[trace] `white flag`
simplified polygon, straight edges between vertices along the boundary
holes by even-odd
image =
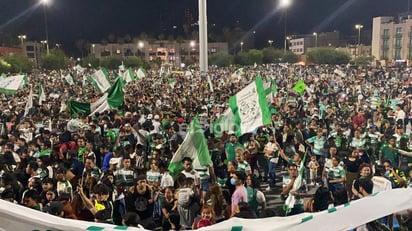
[[[41,105],[42,105],[42,102],[45,101],[46,101],[46,94],[45,94],[43,86],[40,84],[39,89],[38,97],[39,101],[38,104]]]
[[[74,81],[70,73],[67,74],[67,75],[63,77],[68,84],[70,85],[74,85]]]
[[[257,128],[263,125],[270,124],[271,122],[271,116],[270,114],[262,79],[259,75],[256,80],[247,86],[229,99],[229,105],[234,115],[236,127],[236,131],[235,132],[237,136],[253,131]]]
[[[24,76],[22,75],[16,75],[18,76],[14,76],[5,78],[0,78],[0,93],[9,94],[15,94],[19,88],[23,87],[24,83]]]
[[[133,72],[129,67],[129,69],[125,71],[123,75],[124,77],[125,82],[128,83],[134,80],[135,79],[133,73]]]
[[[109,81],[109,77],[108,72],[104,69],[102,68],[94,73],[93,75],[87,77],[87,78],[95,87],[98,91],[102,93],[108,90],[111,86],[111,85]]]
[[[33,95],[32,88],[30,88],[30,91],[27,102],[26,103],[25,109],[24,116],[28,115],[29,111],[33,106]]]
[[[146,77],[145,76],[144,69],[141,67],[140,67],[137,72],[136,75],[138,79],[142,79]]]

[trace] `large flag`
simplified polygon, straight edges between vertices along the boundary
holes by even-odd
[[[239,80],[240,80],[245,73],[243,68],[240,68],[238,69],[231,75],[231,79],[234,80],[234,79]]]
[[[245,133],[250,132],[263,125],[270,124],[271,122],[270,114],[263,84],[262,80],[259,75],[256,80],[240,91],[235,95],[229,98],[229,105],[234,115],[234,120],[237,127],[235,132],[237,136],[239,136]]]
[[[74,67],[74,71],[75,70],[80,73],[83,73],[85,70],[85,68],[81,67],[78,63],[78,65]]]
[[[123,80],[120,76],[111,88],[100,98],[96,102],[90,103],[85,103],[74,101],[69,101],[68,105],[70,114],[73,115],[80,113],[84,115],[92,115],[97,112],[102,112],[106,110],[118,107],[122,105],[124,98],[124,94],[123,90],[124,84]]]
[[[204,135],[204,132],[197,116],[195,116],[190,125],[189,130],[184,140],[176,152],[172,159],[168,168],[172,175],[176,175],[183,170],[183,166],[182,162],[183,158],[188,157],[193,160],[193,167],[194,169],[211,165],[212,163],[206,139]]]
[[[29,111],[33,106],[33,95],[32,88],[30,88],[30,92],[26,103],[25,108],[24,116],[27,116],[29,112]]]
[[[293,88],[294,91],[301,95],[303,94],[306,88],[306,85],[304,81],[303,80],[299,80],[295,85]]]
[[[38,104],[41,105],[42,105],[42,102],[45,101],[46,101],[46,94],[45,94],[43,86],[40,84],[39,87],[38,100],[39,100]]]
[[[109,81],[109,76],[108,72],[104,69],[102,68],[94,73],[93,75],[87,77],[88,81],[92,83],[98,91],[102,93],[108,90],[111,86],[110,82]]]
[[[306,160],[307,155],[306,151],[301,162],[302,163],[300,167],[298,169],[299,172],[297,177],[294,182],[292,189],[289,191],[298,191],[302,186],[305,179],[305,166],[304,164]],[[283,208],[286,213],[289,213],[294,206],[295,204],[296,199],[295,196],[294,196],[289,193],[289,195],[285,202],[285,204]]]
[[[227,109],[211,124],[210,128],[210,132],[214,134],[216,138],[220,138],[224,132],[230,133],[234,133],[235,131],[235,124],[234,117],[233,113],[231,109]]]
[[[146,77],[144,76],[146,76],[143,68],[141,67],[140,67],[137,72],[136,74],[137,78],[138,79],[142,79]]]
[[[66,82],[70,85],[74,85],[74,81],[70,73],[67,74],[67,75],[63,77]]]
[[[9,94],[15,94],[19,88],[23,87],[24,86],[25,78],[23,75],[16,75],[18,76],[14,76],[5,78],[0,78],[0,93]]]
[[[133,71],[130,68],[126,70],[123,75],[124,79],[125,82],[128,83],[134,80],[135,78]]]

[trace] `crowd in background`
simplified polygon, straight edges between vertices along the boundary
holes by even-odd
[[[297,66],[284,64],[247,67],[210,68],[208,75],[213,86],[213,93],[206,78],[193,71],[172,71],[148,70],[144,78],[130,82],[125,87],[124,103],[121,107],[92,115],[70,114],[66,104],[69,100],[93,102],[102,95],[90,84],[86,84],[83,79],[93,70],[52,72],[36,72],[27,76],[32,86],[43,85],[48,98],[40,104],[36,101],[26,116],[25,109],[29,88],[22,89],[13,95],[2,95],[1,110],[0,158],[1,176],[1,199],[66,218],[134,226],[141,225],[149,230],[160,226],[165,230],[194,229],[212,225],[235,216],[245,218],[292,215],[306,211],[315,212],[367,196],[374,192],[412,186],[411,158],[412,144],[410,137],[412,122],[412,76],[408,68],[366,68],[346,66]],[[233,131],[216,131],[214,122],[229,109],[228,99],[259,76],[274,89],[267,94],[272,123],[257,128],[254,132],[237,137]],[[169,162],[185,138],[189,124],[197,114],[202,125],[213,164],[200,169],[193,169],[191,158],[183,158],[184,170],[179,174],[171,174],[168,170]],[[287,201],[293,196],[294,207],[283,212],[266,208],[265,193],[274,193],[279,182],[282,186],[280,196]],[[306,169],[303,183],[299,189],[292,188],[302,167]],[[297,92],[292,89],[299,80],[303,80],[306,86],[303,92]],[[75,85],[70,85],[60,77],[72,72]],[[395,216],[400,223],[407,224],[409,216]],[[393,226],[391,217],[376,223]],[[258,185],[268,181],[268,187],[263,190]],[[117,71],[110,74],[111,81],[118,75]],[[282,172],[282,183],[276,174]],[[315,193],[309,193],[311,187],[317,189]],[[78,128],[72,124],[82,124]]]

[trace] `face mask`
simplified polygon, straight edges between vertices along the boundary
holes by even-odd
[[[232,185],[236,185],[236,181],[233,177],[232,179],[231,177],[230,182]]]

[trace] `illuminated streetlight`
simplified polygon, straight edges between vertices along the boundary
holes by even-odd
[[[26,35],[18,35],[18,37],[20,40],[21,41],[21,45],[23,45],[24,41],[27,37]]]
[[[318,35],[315,31],[313,34],[315,37],[315,47],[318,47]]]
[[[355,27],[358,31],[358,45],[360,45],[360,40],[361,30],[363,27],[364,26],[360,24],[356,24]]]
[[[269,47],[271,47],[273,43],[273,40],[268,40]]]
[[[191,50],[193,50],[195,46],[195,41],[191,40],[193,41],[190,41],[189,45],[190,45],[189,53],[189,57],[191,57]]]
[[[287,43],[287,10],[290,6],[292,2],[292,0],[280,0],[279,8],[284,9],[284,52],[286,55]]]
[[[240,43],[241,52],[243,52],[243,48],[244,42],[243,41],[241,42]]]
[[[141,41],[138,43],[138,47],[141,49],[144,47],[144,43]]]
[[[46,6],[48,6],[50,2],[50,0],[40,0],[40,2],[43,6],[44,18],[45,30],[46,42],[47,40],[46,46],[47,54],[49,54],[49,47],[48,43],[49,39],[48,31],[47,16]]]

